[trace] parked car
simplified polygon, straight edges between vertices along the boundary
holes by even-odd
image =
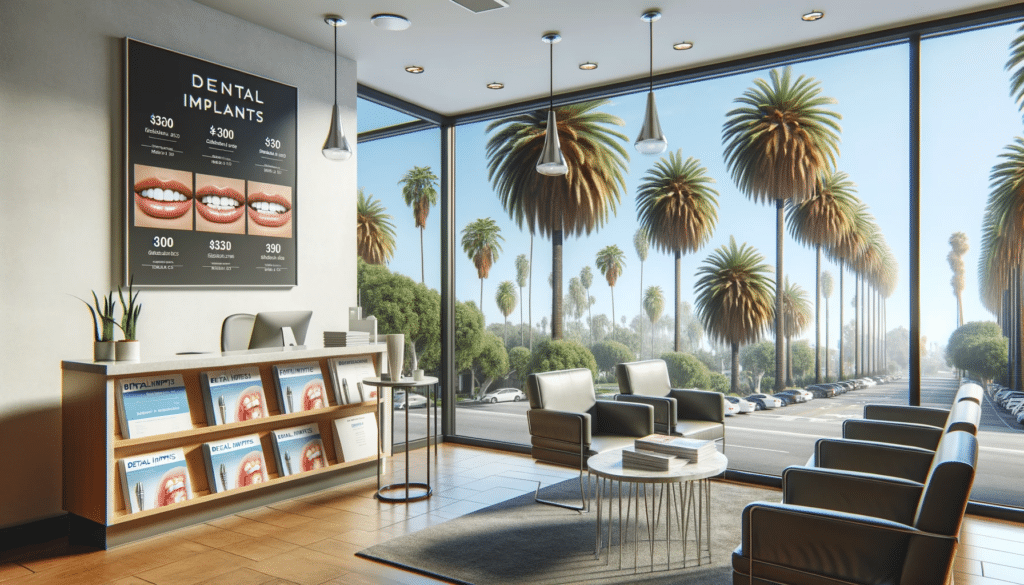
[[[783,407],[785,407],[796,403],[796,397],[792,395],[782,392],[781,392],[770,395],[776,398],[780,401]]]
[[[725,396],[725,400],[731,403],[737,405],[739,413],[749,413],[755,411],[756,407],[754,403],[748,401],[734,396]]]
[[[805,391],[801,390],[793,389],[788,389],[775,394],[774,395],[781,398],[780,394],[783,395],[790,396],[793,398],[793,402],[798,403],[802,403],[807,402],[808,398],[804,394]]]
[[[783,405],[781,400],[775,397],[760,393],[758,394],[752,394],[744,398],[749,401],[752,399],[756,402],[760,404],[762,409],[772,409],[782,407]]]
[[[1018,423],[1024,424],[1024,410],[1022,410],[1019,414],[1018,412],[1016,419]]]
[[[724,416],[732,416],[739,413],[739,405],[730,401],[726,400],[724,403]]]
[[[419,408],[427,406],[427,398],[415,393],[411,393],[408,399],[408,408]],[[402,410],[406,408],[406,392],[403,390],[396,390],[394,393],[394,404],[393,408],[397,410]]]
[[[501,388],[487,391],[481,400],[484,402],[495,403],[499,402],[512,401],[518,402],[526,399],[525,395],[520,389],[508,387],[510,388]]]
[[[829,385],[820,384],[808,386],[805,390],[812,393],[817,398],[833,398],[836,394],[835,389]]]

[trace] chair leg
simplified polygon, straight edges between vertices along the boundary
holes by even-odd
[[[535,494],[535,502],[576,511],[581,513],[585,510],[589,512],[589,500],[583,486],[583,470],[585,463],[585,456],[583,444],[581,436],[580,447],[580,451],[579,484],[581,501],[581,505],[579,506],[546,500],[539,498],[540,481],[537,482],[538,484]],[[589,490],[589,480],[588,482],[588,492]]]

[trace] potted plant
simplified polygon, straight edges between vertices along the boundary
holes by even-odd
[[[92,293],[95,307],[84,300],[80,299],[88,308],[93,318],[94,328],[94,361],[113,361],[115,357],[114,327],[117,321],[114,316],[115,304],[112,291],[102,302],[93,290]]]
[[[118,287],[118,296],[122,310],[121,322],[116,325],[123,331],[124,339],[116,343],[115,353],[117,361],[139,361],[141,352],[139,343],[136,337],[137,322],[141,309],[141,304],[137,303],[138,292],[133,292],[133,276],[130,281],[127,293],[127,299],[120,285]]]

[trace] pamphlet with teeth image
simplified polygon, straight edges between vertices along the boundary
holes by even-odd
[[[191,499],[192,495],[191,482],[183,449],[180,448],[118,459],[118,467],[126,509],[133,513],[160,507]]]
[[[311,423],[306,425],[272,431],[271,436],[277,462],[279,478],[322,468],[327,466],[327,460],[317,423]]]
[[[215,493],[246,486],[268,482],[268,472],[259,435],[253,434],[220,441],[204,443],[202,447],[211,492]]]
[[[208,425],[216,425],[265,418],[269,415],[259,370],[255,366],[230,370],[203,372],[200,376],[204,404],[206,411]]]
[[[319,362],[310,362],[283,366],[273,366],[274,378],[277,389],[281,413],[299,412],[313,410],[329,406],[324,378]]]

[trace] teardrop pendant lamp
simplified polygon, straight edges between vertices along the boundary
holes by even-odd
[[[547,120],[547,129],[541,155],[536,166],[537,172],[549,176],[561,176],[567,173],[568,168],[560,148],[560,144],[558,136],[556,115],[553,106],[553,45],[562,39],[558,33],[547,33],[541,39],[550,46],[550,102]]]
[[[657,11],[648,11],[641,16],[642,20],[649,23],[650,27],[650,89],[647,97],[647,101],[643,124],[639,134],[634,144],[635,148],[642,154],[653,155],[659,154],[665,151],[667,147],[667,140],[661,128],[657,111],[653,89],[653,22],[661,18],[661,13]]]
[[[337,99],[337,28],[347,23],[343,18],[336,16],[329,16],[325,18],[325,22],[334,27],[334,101],[329,132],[322,149],[323,155],[328,159],[341,161],[349,159],[352,152],[341,125],[340,111]]]

